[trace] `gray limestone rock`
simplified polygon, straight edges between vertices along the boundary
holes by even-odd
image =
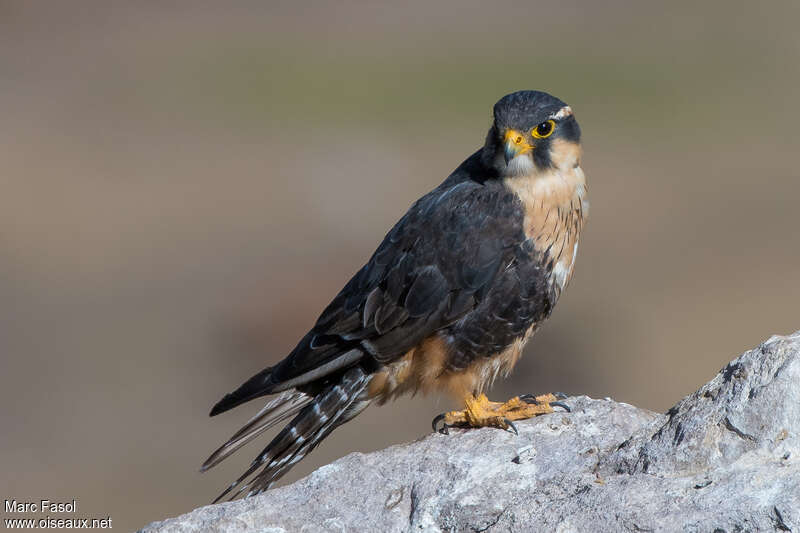
[[[788,337],[774,337],[728,364],[714,379],[662,415],[610,400],[595,400],[584,396],[568,398],[572,413],[557,413],[518,423],[519,435],[494,429],[452,430],[450,435],[432,434],[415,442],[368,454],[354,453],[320,469],[301,481],[254,498],[200,508],[188,514],[145,527],[143,532],[248,531],[286,532],[393,531],[673,532],[800,531],[800,332]]]

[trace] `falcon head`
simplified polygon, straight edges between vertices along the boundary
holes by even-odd
[[[571,109],[566,103],[544,92],[528,90],[507,94],[494,105],[494,122],[488,133],[482,156],[485,163],[496,170],[501,177],[530,176],[552,169],[565,169],[578,166],[580,159],[580,129]]]

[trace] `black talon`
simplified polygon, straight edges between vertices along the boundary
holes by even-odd
[[[558,401],[554,402],[550,402],[549,404],[551,407],[556,406],[561,407],[567,412],[571,412],[571,408],[569,406],[562,402]]]
[[[539,403],[536,399],[534,395],[530,394],[519,395],[519,399],[526,402],[526,403],[538,405]]]
[[[513,422],[507,418],[503,418],[504,422],[508,425],[508,429],[512,429],[516,436],[520,435],[517,428]]]
[[[562,392],[556,392],[552,394],[559,400],[563,400],[568,398],[569,397],[566,393]]]
[[[445,435],[449,435],[448,424],[444,423],[441,428],[437,429],[437,425],[440,421],[444,420],[446,415],[443,413],[436,416],[432,421],[432,427],[433,431]]]

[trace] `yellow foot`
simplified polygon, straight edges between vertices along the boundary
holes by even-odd
[[[476,397],[470,396],[465,399],[465,409],[461,411],[451,411],[437,416],[433,421],[433,430],[447,434],[447,428],[452,426],[479,427],[491,426],[506,429],[511,428],[514,432],[518,433],[512,421],[529,418],[553,412],[553,406],[559,406],[567,411],[571,410],[566,404],[559,402],[559,398],[552,394],[547,394],[538,396],[526,395],[515,397],[504,403],[490,401],[483,393]],[[438,423],[443,421],[442,428],[437,428]]]

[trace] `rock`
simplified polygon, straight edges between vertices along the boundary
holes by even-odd
[[[354,453],[320,469],[301,481],[250,499],[200,508],[186,515],[147,526],[142,532],[247,531],[289,532],[366,531],[526,531],[587,532],[609,531],[668,532],[800,531],[800,332],[788,337],[774,337],[728,364],[714,379],[662,415],[610,400],[595,400],[584,396],[567,399],[572,413],[557,413],[518,423],[519,435],[495,429],[452,430],[450,435],[431,434],[415,442],[368,454]]]

